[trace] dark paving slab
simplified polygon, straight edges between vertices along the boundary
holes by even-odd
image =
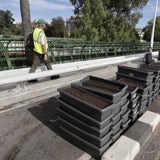
[[[148,138],[152,132],[152,127],[148,124],[138,121],[135,121],[137,122],[133,124],[135,125],[131,125],[133,126],[129,128],[131,129],[127,130],[127,132],[123,135],[127,136],[127,137],[132,139],[140,143],[140,146],[143,146],[146,142],[148,139]]]
[[[136,156],[135,160],[160,160],[160,124],[156,129],[155,131],[144,146],[141,150],[139,154]],[[151,106],[148,107],[148,110],[153,112],[158,113],[160,114],[160,96],[158,96],[151,105]]]

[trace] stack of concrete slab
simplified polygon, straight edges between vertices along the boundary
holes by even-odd
[[[130,103],[129,104],[129,109],[131,110],[130,114],[130,118],[133,123],[139,116],[144,108],[146,108],[146,104],[148,100],[148,93],[149,87],[146,85],[139,83],[136,81],[125,78],[120,78],[118,81],[124,84],[127,84],[129,89],[127,91],[130,93],[128,94],[133,96],[128,96],[128,99]]]
[[[160,91],[160,64],[158,63],[154,63],[151,65],[146,65],[144,64],[140,65],[140,69],[148,71],[152,71],[154,75],[153,84],[152,93],[153,91],[153,99],[152,97],[153,101],[158,95]]]
[[[69,86],[64,87],[58,89],[60,96],[58,100],[60,103],[59,111],[61,123],[60,122],[60,127],[65,138],[76,145],[89,153],[94,157],[100,157],[106,149],[118,139],[123,131],[129,126],[129,115],[130,111],[128,108],[129,103],[127,99],[128,93],[126,92],[127,86],[118,82],[111,81],[102,79],[97,77],[90,76],[77,83],[73,83]],[[91,81],[95,83],[94,84],[90,84]],[[112,88],[118,88],[118,91]],[[111,87],[105,87],[109,85]]]
[[[116,80],[109,80],[93,76],[89,76],[75,83],[71,83],[69,86],[63,87],[58,89],[60,96],[58,100],[60,104],[59,110],[60,120],[60,128],[65,139],[66,139],[90,154],[97,159],[114,143],[127,128],[133,124],[132,122],[136,121],[138,117],[142,115],[146,109],[146,107],[150,105],[160,92],[160,66],[156,65],[142,65],[138,68],[136,68],[125,66],[118,66],[118,70]]]
[[[146,107],[150,105],[153,101],[154,92],[153,88],[155,84],[155,82],[158,78],[156,76],[153,72],[154,71],[144,70],[143,70],[139,68],[135,68],[127,66],[118,66],[117,79],[123,79],[123,81],[126,81],[126,84],[130,83],[130,85],[139,87],[138,88],[137,93],[139,97],[138,101],[139,103],[139,110],[137,115],[140,115],[145,111]]]
[[[117,140],[123,131],[128,127],[130,122],[129,119],[129,115],[130,111],[128,108],[129,102],[127,98],[128,96],[128,92],[127,94],[126,89],[129,87],[125,84],[122,84],[118,82],[110,80],[108,80],[93,76],[89,76],[79,81],[81,82],[75,83],[73,84],[91,92],[108,100],[112,102],[116,106],[113,108],[112,119],[112,140],[113,142]]]

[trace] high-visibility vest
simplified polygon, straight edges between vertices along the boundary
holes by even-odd
[[[34,51],[40,54],[44,54],[44,52],[41,45],[40,38],[42,37],[40,37],[43,33],[45,35],[45,34],[43,30],[38,28],[35,28],[33,33],[34,47]],[[45,40],[46,50],[48,49],[48,45],[46,36],[45,36]]]

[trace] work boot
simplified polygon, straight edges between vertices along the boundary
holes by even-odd
[[[60,75],[53,75],[55,76],[50,76],[51,81],[52,80],[60,78]]]
[[[34,80],[29,80],[28,83],[32,83],[37,82],[39,81],[36,79],[32,79]]]

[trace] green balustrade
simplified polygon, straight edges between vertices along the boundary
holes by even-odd
[[[118,43],[96,42],[88,41],[84,41],[81,39],[77,39],[57,38],[48,38],[49,47],[48,51],[51,61],[52,64],[63,63],[77,61],[81,61],[100,58],[105,58],[110,57],[128,55],[149,52],[149,43],[134,43],[126,42]],[[26,60],[23,38],[1,38],[0,41],[0,70],[4,70],[28,67],[27,58]],[[156,42],[153,49],[155,51],[159,51],[160,49],[160,43]]]

